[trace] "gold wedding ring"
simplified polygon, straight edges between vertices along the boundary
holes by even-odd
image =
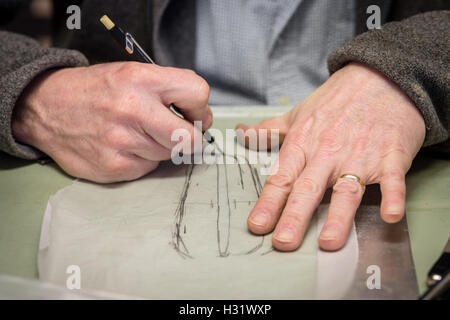
[[[359,176],[352,174],[343,174],[337,179],[336,183],[341,179],[349,179],[357,182],[361,185],[362,189],[363,193],[364,192],[366,187],[364,182]]]

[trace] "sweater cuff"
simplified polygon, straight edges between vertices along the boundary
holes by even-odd
[[[377,70],[399,86],[415,104],[423,116],[426,127],[426,135],[424,146],[440,143],[448,139],[449,134],[439,117],[436,109],[445,107],[446,97],[441,99],[442,93],[436,94],[436,88],[445,88],[446,84],[440,81],[444,78],[446,70],[442,70],[442,62],[440,63],[438,57],[432,56],[440,52],[430,47],[428,52],[424,53],[421,43],[410,38],[411,33],[417,35],[413,27],[402,22],[393,22],[385,25],[382,29],[369,31],[358,36],[330,54],[328,58],[328,67],[330,75],[351,62],[360,62]],[[429,59],[436,59],[434,62]],[[419,51],[425,55],[420,55]],[[449,54],[444,52],[440,54]]]
[[[34,60],[30,63],[24,65],[0,79],[0,86],[2,90],[0,97],[2,111],[0,114],[0,127],[4,128],[0,134],[0,146],[3,151],[17,157],[33,160],[45,155],[35,148],[16,142],[12,134],[11,121],[14,107],[22,92],[33,79],[41,73],[53,68],[85,66],[89,64],[87,59],[80,52],[72,50],[60,49],[55,48],[49,53]]]

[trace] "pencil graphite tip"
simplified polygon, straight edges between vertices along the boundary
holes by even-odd
[[[103,23],[107,30],[111,30],[115,25],[112,21],[107,15],[103,15],[100,20]]]
[[[210,143],[210,144],[215,142],[214,138],[208,131],[204,131],[203,134],[204,137],[207,142]]]

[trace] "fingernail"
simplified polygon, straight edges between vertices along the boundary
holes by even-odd
[[[334,240],[338,237],[339,231],[335,226],[328,226],[321,232],[320,239],[325,240]]]
[[[287,242],[285,243],[292,242],[294,239],[294,234],[291,229],[287,228],[280,230],[275,237],[276,239],[277,240],[281,242]]]
[[[263,213],[259,213],[252,216],[250,220],[252,224],[262,227],[266,226],[268,219],[267,215]]]

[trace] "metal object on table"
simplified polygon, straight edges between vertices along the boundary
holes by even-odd
[[[447,271],[439,281],[435,283],[431,286],[429,288],[420,298],[422,300],[450,300],[450,271]]]
[[[450,237],[444,249],[442,254],[429,271],[427,279],[427,284],[429,288],[421,297],[420,299],[424,300],[441,299],[446,300],[450,299]]]
[[[428,287],[435,285],[435,284],[443,279],[445,274],[450,271],[450,237],[444,249],[442,254],[430,270],[428,274],[427,283]]]
[[[395,224],[389,224],[384,222],[380,216],[380,209],[381,195],[378,185],[372,185],[367,187],[363,200],[355,218],[355,223],[358,240],[359,252],[358,264],[353,284],[347,292],[346,299],[417,299],[419,293],[417,283],[415,268],[413,262],[407,225],[406,216],[399,222]],[[380,288],[369,289],[367,282],[372,273],[370,266],[378,267],[380,272]]]

